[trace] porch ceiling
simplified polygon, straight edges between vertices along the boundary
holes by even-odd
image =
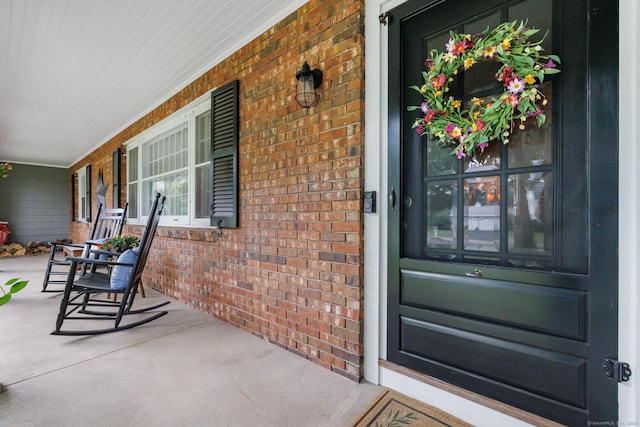
[[[0,161],[68,167],[105,142],[190,82],[305,3],[306,0],[37,0],[2,0],[0,7]]]

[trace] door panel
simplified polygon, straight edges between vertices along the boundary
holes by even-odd
[[[586,364],[583,358],[490,337],[440,325],[401,317],[401,343],[403,351],[441,363],[454,368],[460,368],[471,374],[478,374],[489,380],[493,380],[579,407],[585,408],[585,398],[584,385]],[[421,345],[428,341],[429,346]]]
[[[392,10],[389,28],[389,160],[388,357],[391,361],[568,425],[585,425],[587,421],[617,420],[617,383],[604,375],[601,365],[606,357],[616,357],[617,351],[617,94],[617,51],[603,47],[617,46],[617,6],[601,0],[437,0],[412,0]],[[561,72],[539,87],[547,96],[547,121],[543,127],[514,132],[509,145],[495,144],[474,159],[457,160],[434,142],[419,137],[410,129],[416,115],[405,107],[420,104],[420,95],[408,87],[421,84],[422,65],[430,49],[443,50],[450,31],[473,33],[515,19],[528,21],[529,25],[549,32],[543,47],[562,58]],[[494,80],[497,65],[487,61],[459,74],[448,88],[463,101],[473,96],[490,98],[503,90]]]
[[[437,274],[421,271],[401,270],[400,304],[404,306],[422,308],[448,313],[463,315],[467,317],[573,339],[585,340],[586,330],[586,293],[576,291],[496,280]]]

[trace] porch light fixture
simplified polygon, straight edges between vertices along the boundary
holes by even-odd
[[[296,100],[299,105],[307,109],[317,104],[319,100],[319,95],[316,90],[321,84],[323,75],[321,70],[317,69],[311,70],[307,62],[304,62],[302,67],[296,74],[297,83]]]

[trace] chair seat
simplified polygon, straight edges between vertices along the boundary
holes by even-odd
[[[111,288],[110,281],[110,275],[107,273],[95,272],[93,273],[88,273],[78,278],[74,282],[74,287],[82,287],[83,290],[90,291],[112,293],[118,293],[119,291]]]

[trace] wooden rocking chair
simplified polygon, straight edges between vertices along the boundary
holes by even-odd
[[[81,252],[81,257],[87,258],[92,247],[109,239],[117,236],[121,234],[126,216],[128,205],[127,203],[124,208],[104,209],[102,204],[99,204],[93,224],[87,241],[83,244],[61,244],[50,241],[50,254],[43,282],[42,292],[63,292],[62,288],[49,289],[49,285],[62,285],[66,284],[66,277],[68,274],[71,263],[61,256],[57,256],[61,247],[67,255],[68,254],[76,251]],[[65,278],[58,278],[63,275]]]
[[[149,217],[137,250],[129,250],[121,255],[116,261],[102,260],[97,257],[68,257],[71,267],[68,274],[53,335],[95,335],[129,329],[152,321],[167,314],[167,311],[148,312],[171,303],[168,301],[137,309],[132,308],[160,217],[164,208],[165,197],[160,198],[159,192],[154,198]],[[67,330],[61,328],[66,320],[90,320],[111,321],[115,324],[109,328]],[[103,298],[108,293],[123,294],[119,302]],[[76,274],[76,269],[82,262],[89,266],[84,274]],[[98,272],[94,266],[112,266],[111,273]],[[123,286],[114,287],[118,280]],[[122,322],[125,317],[134,321]],[[91,251],[99,255],[101,251]]]

